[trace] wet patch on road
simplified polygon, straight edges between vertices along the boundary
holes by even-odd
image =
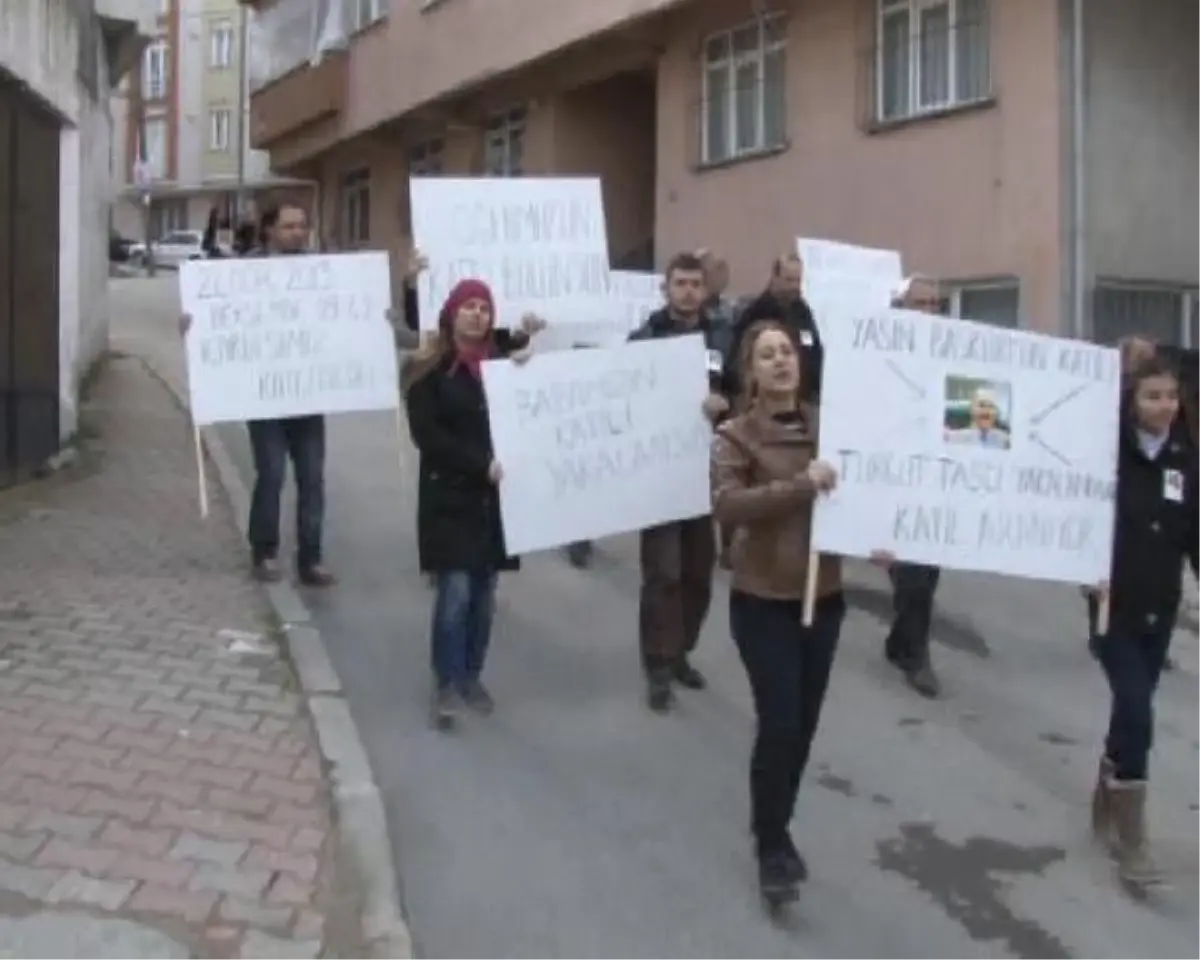
[[[940,838],[930,824],[907,823],[900,826],[901,837],[878,842],[876,863],[885,871],[896,873],[916,883],[977,942],[1001,942],[1015,956],[1026,958],[1046,958],[1066,960],[1070,955],[1062,941],[1035,923],[1016,915],[1003,899],[1004,881],[994,874],[1040,875],[1047,867],[1066,858],[1064,849],[1048,846],[1024,847],[987,837],[971,837],[959,846]]]
[[[915,727],[923,725],[926,721],[922,718],[914,717],[902,717],[897,721],[897,726],[902,728],[909,727]]]
[[[826,789],[852,799],[858,795],[853,782],[846,778],[829,773],[822,773],[817,780],[818,785]]]
[[[931,635],[932,639],[949,647],[986,659],[990,657],[990,650],[983,636],[968,622],[955,619],[935,610]],[[891,591],[878,590],[860,585],[848,585],[843,589],[848,605],[873,617],[886,624],[890,624],[894,615]]]
[[[13,622],[24,622],[32,619],[32,615],[24,603],[18,601],[5,601],[0,604],[0,621]]]
[[[873,793],[870,798],[872,803],[878,806],[891,807],[894,802],[891,797],[878,793]]]
[[[1060,746],[1071,746],[1078,745],[1078,741],[1070,737],[1052,731],[1050,732],[1045,732],[1039,735],[1039,740],[1051,745]]]

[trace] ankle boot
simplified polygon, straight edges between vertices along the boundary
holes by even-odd
[[[1114,764],[1106,757],[1102,757],[1099,763],[1097,777],[1092,796],[1091,815],[1091,825],[1094,838],[1107,846],[1112,842],[1112,805],[1111,792],[1109,784],[1115,773]]]
[[[1146,781],[1128,781],[1110,780],[1108,787],[1110,792],[1111,810],[1117,837],[1116,854],[1119,874],[1122,880],[1131,884],[1148,885],[1160,882],[1161,874],[1150,854],[1147,845],[1145,821]]]

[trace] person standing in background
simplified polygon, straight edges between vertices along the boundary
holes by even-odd
[[[729,283],[729,269],[727,261],[706,248],[702,248],[695,253],[704,268],[707,297],[704,304],[704,308],[712,323],[732,330],[736,319],[736,310],[733,302],[725,296]]]
[[[430,722],[439,730],[454,728],[461,703],[478,714],[490,714],[495,706],[481,678],[490,641],[498,573],[519,569],[519,559],[506,554],[498,490],[504,471],[494,457],[481,366],[486,360],[506,356],[518,361],[528,358],[528,334],[512,334],[501,349],[494,336],[494,303],[491,291],[481,280],[467,279],[454,286],[440,311],[438,335],[407,360],[401,375],[411,437],[420,457],[417,513],[418,547],[422,572],[433,576],[435,592],[431,629],[431,657],[434,680]]]
[[[781,315],[801,348],[802,377],[807,402],[817,402],[820,392],[823,349],[818,327],[810,307],[803,296],[803,262],[797,254],[793,253],[778,257],[772,265],[771,274],[766,290],[747,304],[735,322],[727,356],[728,373],[727,380],[737,390],[738,363],[740,339],[754,322]]]
[[[215,259],[224,258],[226,254],[219,245],[218,234],[220,224],[217,207],[213,205],[210,210],[201,242],[201,248],[207,259]]]
[[[688,661],[697,643],[710,605],[716,548],[713,519],[709,515],[660,525],[641,531],[640,539],[641,593],[639,607],[639,645],[648,687],[648,703],[653,712],[669,712],[675,701],[674,682],[697,691],[707,686],[703,675]],[[705,402],[705,415],[714,423],[730,410],[724,373],[731,329],[714,321],[705,313],[706,288],[703,262],[692,253],[679,253],[668,263],[664,280],[667,304],[628,337],[631,342],[701,333],[707,350],[710,393]]]
[[[893,621],[885,642],[885,655],[888,661],[902,671],[909,686],[923,697],[936,698],[942,688],[932,665],[930,653],[930,639],[933,617],[935,595],[940,578],[940,568],[930,565],[895,561],[887,568],[893,589]],[[894,294],[892,306],[932,314],[941,314],[942,302],[937,284],[933,280],[923,277],[908,277]]]

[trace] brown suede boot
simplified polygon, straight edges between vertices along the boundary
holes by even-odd
[[[1146,781],[1121,781],[1109,780],[1111,811],[1117,838],[1116,853],[1119,875],[1122,881],[1137,886],[1147,886],[1162,883],[1162,875],[1147,849],[1145,818],[1146,790]]]
[[[1112,845],[1112,808],[1111,792],[1109,784],[1115,773],[1114,764],[1106,757],[1102,757],[1099,763],[1097,777],[1092,796],[1091,815],[1092,832],[1095,839],[1106,846]]]

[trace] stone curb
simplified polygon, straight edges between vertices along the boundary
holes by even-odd
[[[321,752],[330,767],[340,843],[362,888],[360,925],[368,956],[404,960],[414,957],[411,934],[400,907],[399,884],[390,853],[392,849],[381,792],[373,776],[366,751],[346,701],[341,682],[327,654],[325,643],[302,597],[288,582],[264,585],[268,601],[286,634],[290,653],[311,715]],[[248,516],[251,496],[225,445],[212,429],[201,429],[203,445],[236,516]],[[149,357],[140,359],[173,396],[184,411],[189,409],[187,400]]]

